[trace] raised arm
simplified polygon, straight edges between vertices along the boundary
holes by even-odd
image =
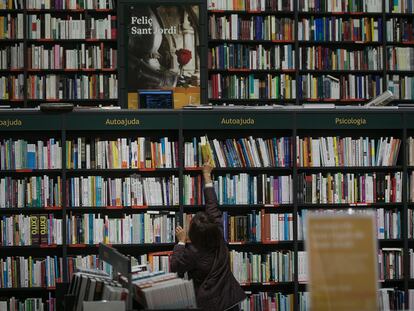
[[[204,187],[205,207],[205,211],[213,220],[220,228],[223,232],[223,225],[222,214],[218,207],[218,202],[211,176],[212,166],[208,163],[203,166]]]
[[[186,232],[182,227],[178,226],[176,229],[176,237],[178,240],[178,244],[175,245],[171,258],[170,264],[171,272],[177,272],[180,277],[183,277],[184,273],[193,270],[195,266],[193,254],[185,247],[185,243],[187,239]]]

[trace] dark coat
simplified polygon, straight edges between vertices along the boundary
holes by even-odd
[[[207,310],[221,311],[233,306],[245,299],[245,294],[237,281],[231,272],[229,252],[224,238],[215,252],[200,251],[190,244],[184,245],[176,245],[171,259],[171,270],[178,273],[181,277],[187,271],[194,283],[198,307]],[[209,187],[204,189],[206,208],[205,212],[213,218],[223,233],[222,213],[218,208],[217,198],[213,187]]]

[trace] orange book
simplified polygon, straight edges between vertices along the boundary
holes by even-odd
[[[156,168],[156,158],[157,154],[156,152],[155,143],[151,142],[151,168]]]
[[[307,137],[306,136],[303,140],[303,163],[304,167],[309,167],[310,163],[309,158],[309,138]]]

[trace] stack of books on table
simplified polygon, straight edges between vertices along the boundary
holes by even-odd
[[[112,279],[108,274],[101,270],[95,269],[78,269],[78,272],[74,273],[68,294],[74,295],[74,306],[73,310],[78,311],[82,311],[83,301],[126,301],[128,297],[128,290],[122,287],[120,283]]]
[[[195,292],[192,280],[187,280],[179,278],[176,273],[167,273],[163,271],[152,272],[144,271],[132,275],[132,281],[134,288],[134,294],[137,301],[147,309],[195,309],[196,305]]]

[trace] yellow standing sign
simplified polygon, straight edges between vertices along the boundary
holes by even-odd
[[[374,214],[360,214],[356,215],[338,214],[333,215],[325,214],[315,214],[309,213],[307,219],[307,228],[306,247],[308,254],[309,285],[311,310],[324,311],[332,310],[339,311],[348,311],[352,310],[365,311],[377,310],[377,249],[374,218]]]

